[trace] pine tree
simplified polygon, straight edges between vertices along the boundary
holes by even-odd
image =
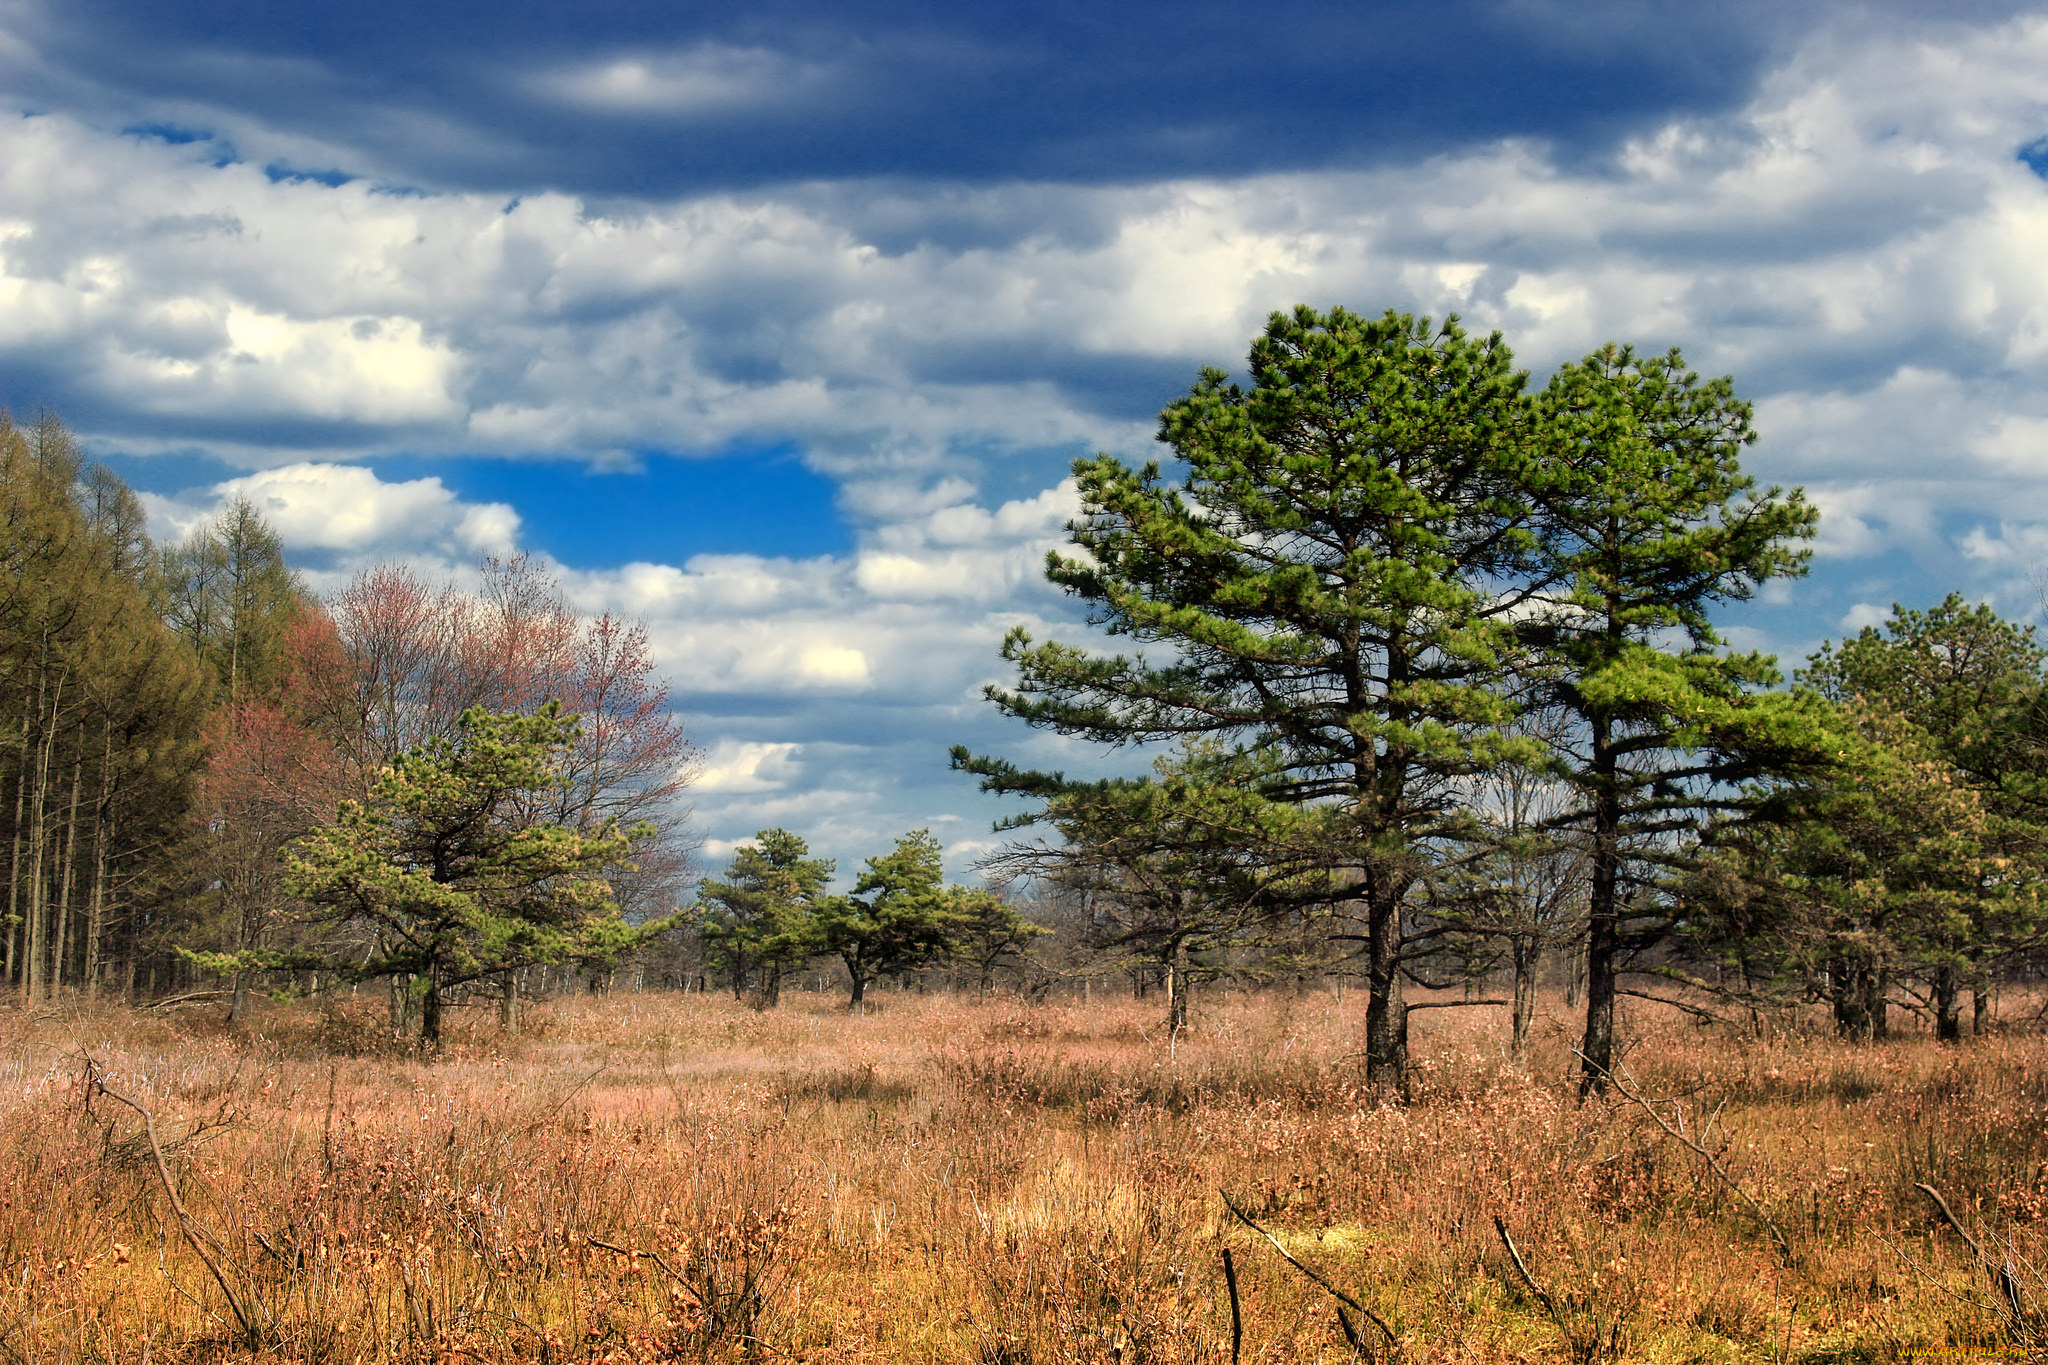
[[[1098,951],[1130,953],[1164,981],[1170,1035],[1185,1025],[1189,986],[1201,963],[1256,944],[1259,930],[1290,910],[1327,898],[1331,891],[1322,855],[1327,830],[1315,813],[1269,800],[1258,791],[1261,772],[1213,743],[1191,742],[1154,762],[1150,778],[1078,783],[1023,773],[986,759],[977,766],[993,789],[1043,798],[1042,809],[1005,823],[1009,829],[1041,824],[1057,832],[1058,840],[1014,844],[985,865],[1005,881],[1025,877],[1048,881],[1085,898],[1093,913],[1088,941]]]
[[[633,844],[652,833],[646,827],[579,830],[526,817],[562,784],[561,761],[576,742],[577,721],[552,702],[532,716],[465,712],[455,734],[406,755],[377,782],[368,803],[344,802],[336,821],[299,841],[287,859],[286,885],[330,924],[366,927],[377,935],[377,949],[365,960],[338,961],[297,958],[288,965],[316,965],[360,978],[405,975],[424,980],[421,1045],[433,1050],[441,1041],[444,1003],[452,989],[529,965],[606,962],[670,927],[668,919],[628,927],[620,914],[605,875],[628,861]],[[275,961],[245,953],[235,961],[212,961],[218,969]]]
[[[821,901],[815,914],[823,948],[839,956],[852,982],[849,1008],[860,1008],[868,985],[881,976],[914,972],[953,956],[966,917],[960,890],[944,885],[940,846],[926,829],[906,833],[889,853],[869,858],[850,895]]]
[[[1993,969],[2000,961],[2038,945],[2048,927],[2034,894],[2048,871],[2048,758],[2048,651],[2036,641],[2034,628],[2006,620],[1986,604],[1971,605],[1955,593],[1925,612],[1896,605],[1887,621],[1813,654],[1800,680],[1861,718],[1861,727],[1897,751],[1881,761],[1917,772],[1938,761],[1951,782],[1970,790],[1972,858],[1997,859],[1996,894],[1974,893],[1956,938],[1909,953],[1890,943],[1886,954],[1846,958],[1831,967],[1859,1003],[1844,1017],[1845,1032],[1884,1037],[1888,963],[1926,979],[1939,1037],[1959,1037],[1958,990],[1971,989],[1975,1030],[1988,1024]],[[1861,809],[1870,798],[1864,773],[1849,768],[1830,801]],[[1900,857],[1913,856],[1903,842]]]
[[[1688,837],[1708,818],[1740,809],[1749,800],[1741,787],[1802,762],[1821,763],[1825,720],[1797,699],[1759,691],[1779,681],[1773,659],[1759,654],[1726,652],[1709,619],[1715,605],[1744,599],[1769,579],[1803,572],[1817,514],[1798,492],[1762,491],[1740,470],[1738,452],[1754,439],[1749,409],[1726,379],[1703,381],[1686,370],[1678,353],[1646,358],[1609,346],[1558,372],[1541,397],[1536,438],[1543,460],[1535,482],[1542,503],[1535,580],[1545,586],[1542,602],[1522,623],[1539,697],[1575,718],[1553,744],[1559,771],[1580,799],[1560,824],[1581,831],[1589,864],[1586,1019],[1580,1050],[1585,1085],[1602,1086],[1614,1061],[1617,982],[1629,955],[1663,939],[1675,912],[1662,880],[1690,864]]]
[[[831,859],[811,859],[806,841],[783,829],[759,831],[753,844],[739,847],[722,881],[703,880],[698,889],[698,931],[711,967],[728,973],[735,998],[743,994],[749,979],[757,979],[762,1003],[771,1007],[778,1003],[782,978],[825,949],[816,916],[834,868]]]
[[[1511,662],[1512,624],[1529,596],[1515,576],[1530,550],[1528,402],[1503,342],[1392,313],[1378,319],[1305,309],[1274,317],[1251,349],[1249,389],[1213,370],[1161,416],[1160,437],[1186,465],[1185,477],[1169,483],[1156,464],[1135,470],[1107,454],[1075,465],[1084,515],[1069,528],[1078,555],[1050,557],[1047,577],[1089,606],[1091,624],[1162,654],[1102,655],[1013,633],[1003,649],[1019,680],[988,695],[1003,710],[1033,725],[1111,745],[1212,736],[1257,759],[1271,773],[1263,794],[1276,802],[1327,808],[1326,849],[1338,900],[1363,918],[1368,1002],[1364,1056],[1372,1082],[1401,1085],[1407,1072],[1407,1018],[1401,975],[1413,949],[1408,915],[1461,782],[1528,748],[1509,732],[1516,707],[1499,686]],[[956,766],[998,777],[983,761],[956,755]]]

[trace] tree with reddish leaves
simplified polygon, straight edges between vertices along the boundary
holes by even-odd
[[[453,588],[436,589],[405,565],[378,565],[359,574],[328,603],[346,665],[347,690],[337,736],[365,789],[378,771],[433,736],[446,733],[462,711],[452,659],[456,630]]]
[[[278,859],[288,844],[329,820],[350,789],[345,763],[326,733],[297,716],[286,701],[264,698],[223,706],[209,718],[204,737],[210,755],[200,788],[210,841],[210,857],[224,933],[239,951],[260,962],[286,906]],[[233,972],[231,1019],[238,1022],[244,1017],[254,970],[245,968]]]

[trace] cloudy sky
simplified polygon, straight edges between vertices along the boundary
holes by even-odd
[[[964,871],[1001,809],[944,768],[951,742],[1038,762],[1101,764],[1000,722],[977,696],[1008,625],[1072,621],[1037,569],[1073,506],[1064,470],[1092,449],[1145,457],[1155,414],[1207,364],[1234,365],[1269,311],[1299,303],[1460,314],[1475,329],[1501,328],[1535,377],[1609,339],[1684,351],[1759,404],[1758,475],[1805,488],[1827,511],[1813,575],[1725,617],[1729,636],[1796,661],[1823,639],[1954,589],[2033,615],[2048,553],[2048,13],[2018,4],[1640,3],[1557,0],[992,6],[774,0],[745,7],[592,0],[573,6],[408,0],[0,0],[0,402],[55,409],[149,499],[160,535],[174,535],[241,490],[273,519],[316,588],[391,557],[448,572],[515,548],[547,556],[578,605],[644,617],[704,758],[697,803],[712,863],[758,827],[792,827],[849,868],[911,826],[930,825]]]

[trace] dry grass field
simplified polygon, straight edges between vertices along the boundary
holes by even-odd
[[[1946,1049],[1913,1039],[1857,1050],[1816,1033],[1762,1036],[1637,1013],[1628,1068],[1649,1108],[1620,1097],[1576,1103],[1564,1012],[1546,1018],[1526,1070],[1502,1056],[1497,1010],[1434,1010],[1416,1016],[1417,1085],[1408,1105],[1380,1104],[1358,1087],[1361,997],[1317,993],[1198,996],[1192,1029],[1170,1045],[1156,1001],[1065,1004],[888,995],[862,1018],[807,995],[762,1014],[720,997],[636,995],[544,1005],[511,1040],[466,1011],[445,1058],[423,1065],[392,1046],[370,1001],[266,1008],[240,1033],[209,1012],[0,1014],[0,1361],[396,1361],[1229,1362],[1234,1348],[1223,1252],[1236,1269],[1241,1361],[1850,1361],[2021,1354],[2041,1312],[2048,1221],[2048,1039],[2020,1032]],[[1943,1220],[1921,1183],[1940,1191],[1990,1261],[2013,1256],[2008,1288]],[[1338,1327],[1336,1298],[1282,1258],[1280,1247],[1356,1302],[1357,1353]],[[1271,1236],[1227,1212],[1223,1191]],[[151,1112],[162,1169],[138,1111]]]

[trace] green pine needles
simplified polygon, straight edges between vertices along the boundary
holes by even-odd
[[[421,1041],[428,1050],[440,1045],[444,999],[451,988],[536,965],[573,961],[602,964],[672,926],[671,919],[630,926],[621,916],[605,874],[627,864],[635,843],[652,835],[652,827],[576,829],[542,819],[548,797],[562,789],[561,760],[576,738],[579,720],[551,702],[532,715],[465,712],[453,737],[432,740],[381,775],[367,802],[343,802],[336,821],[303,838],[286,855],[286,886],[326,923],[369,931],[376,946],[345,964],[354,978],[406,975],[424,982]]]
[[[1159,438],[1186,468],[1182,478],[1102,454],[1074,466],[1084,512],[1068,526],[1075,553],[1050,555],[1047,577],[1087,605],[1090,624],[1134,647],[1114,654],[1012,632],[1002,648],[1017,681],[987,690],[994,704],[1029,724],[1105,744],[1200,741],[1206,768],[1240,795],[1301,813],[1249,822],[1284,833],[1253,846],[1260,872],[1224,913],[1338,904],[1363,921],[1361,965],[1369,990],[1364,1056],[1373,1080],[1401,1084],[1408,1060],[1403,981],[1450,930],[1426,912],[1446,867],[1471,854],[1475,783],[1506,765],[1520,765],[1577,793],[1554,833],[1591,841],[1608,919],[1655,872],[1633,873],[1683,825],[1739,801],[1743,785],[1817,736],[1816,726],[1755,692],[1776,676],[1768,659],[1723,652],[1707,613],[1770,578],[1801,572],[1815,516],[1797,493],[1755,492],[1735,462],[1750,416],[1726,381],[1699,382],[1674,355],[1647,360],[1610,348],[1568,368],[1535,395],[1501,339],[1391,312],[1379,318],[1302,308],[1275,316],[1250,350],[1248,387],[1212,369],[1160,416]],[[1111,792],[955,750],[955,766],[982,776],[984,789],[1036,797],[1072,847],[1076,813]],[[1590,1035],[1589,1075],[1605,1073],[1612,1014]],[[1544,707],[1570,713],[1564,727],[1524,723]],[[1126,824],[1116,843],[1142,843]]]

